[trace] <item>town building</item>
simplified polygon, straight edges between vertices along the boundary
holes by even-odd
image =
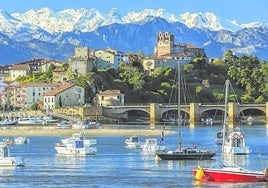
[[[30,66],[27,64],[16,64],[12,66],[11,65],[10,71],[10,75],[11,81],[13,81],[17,79],[18,77],[23,76],[29,76],[31,72]]]
[[[61,86],[63,84],[61,83],[55,83],[37,82],[32,82],[30,83],[20,84],[16,86],[16,91],[14,95],[16,96],[16,102],[12,105],[21,109],[30,109],[31,105],[35,103],[37,103],[41,108],[43,105],[43,95],[50,91],[55,89]]]
[[[129,63],[129,56],[124,54],[124,53],[114,49],[108,48],[104,50],[102,49],[97,50],[94,52],[95,60],[95,65],[98,69],[111,68],[118,69],[120,63],[123,62]]]
[[[64,84],[62,86],[50,91],[45,94],[44,95],[43,101],[44,105],[43,109],[47,111],[45,112],[48,112],[56,108],[72,107],[85,105],[84,104],[84,99],[85,97],[84,88],[76,85],[70,84]]]
[[[124,97],[125,95],[118,90],[105,90],[107,91],[100,92],[100,93],[96,95],[97,105],[100,106],[115,106],[124,105]]]
[[[81,47],[77,46],[76,45],[74,54],[69,60],[69,65],[71,68],[71,70],[75,76],[84,75],[89,72],[91,72],[94,65],[94,59],[95,61],[94,55],[94,51],[88,47]]]
[[[157,36],[157,44],[154,48],[153,56],[151,57],[145,58],[142,63],[145,71],[150,72],[154,70],[155,68],[168,66],[174,68],[178,67],[177,66],[177,62],[180,62],[181,66],[188,63],[192,60],[197,57],[206,57],[206,55],[204,49],[195,47],[194,45],[188,44],[175,44],[174,41],[174,35],[168,32],[160,32]]]
[[[44,61],[41,65],[41,69],[43,73],[48,71],[48,70],[51,64],[52,65],[53,65],[57,68],[61,67],[63,64],[63,62],[56,60],[47,60],[49,61]]]

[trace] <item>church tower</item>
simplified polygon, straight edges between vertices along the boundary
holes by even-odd
[[[154,56],[157,57],[158,57],[165,54],[169,54],[173,52],[174,44],[174,35],[168,32],[159,32],[159,33],[157,37],[157,46],[155,46],[154,51]]]

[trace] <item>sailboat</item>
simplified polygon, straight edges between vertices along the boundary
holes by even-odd
[[[180,129],[182,125],[182,121],[180,111],[180,63],[178,63],[178,130],[178,136],[179,148],[175,149],[176,150],[171,150],[157,151],[156,154],[156,159],[167,160],[207,160],[211,159],[216,155],[215,151],[207,149],[199,149],[195,146],[190,148],[182,148],[181,145],[181,133]]]
[[[225,182],[253,182],[268,181],[268,169],[266,169],[262,171],[255,171],[246,169],[236,165],[229,166],[224,164],[216,168],[205,168],[201,167],[195,168],[191,171],[197,180],[202,181],[206,181]],[[223,130],[223,134],[222,155],[222,163],[224,160],[224,146],[226,143],[225,135],[226,131],[227,115],[227,110],[228,96],[230,80],[226,80],[225,102],[224,123]],[[234,133],[232,134],[236,134],[238,133]]]
[[[225,84],[225,90],[226,88],[225,95],[225,110],[224,117],[223,130],[220,131],[216,133],[217,137],[217,139],[215,139],[216,143],[216,144],[221,145],[223,144],[223,148],[222,146],[223,152],[224,154],[239,155],[247,155],[251,153],[250,148],[250,147],[246,145],[245,138],[245,136],[240,128],[241,127],[237,127],[232,131],[228,131],[227,128],[227,109],[229,90],[230,82],[228,79]],[[223,137],[223,136],[223,131],[225,135],[225,137]]]

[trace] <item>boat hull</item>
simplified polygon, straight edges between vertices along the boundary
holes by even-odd
[[[96,155],[97,151],[97,148],[96,147],[92,147],[80,148],[67,147],[63,145],[58,145],[56,146],[55,147],[55,148],[58,154],[69,155]]]
[[[212,152],[210,153],[175,153],[161,152],[157,152],[156,154],[159,159],[164,160],[211,160],[216,154]]]
[[[200,173],[199,169],[193,169],[192,172],[195,177],[200,181],[205,181],[224,182],[259,182],[268,181],[268,177],[264,172],[258,171],[248,171],[244,170],[241,168],[236,168],[235,170],[221,169],[213,169],[205,168],[204,167],[203,172]],[[196,177],[199,176],[201,177]]]
[[[0,166],[12,167],[19,166],[24,166],[24,162],[22,158],[19,156],[15,157],[0,157]]]

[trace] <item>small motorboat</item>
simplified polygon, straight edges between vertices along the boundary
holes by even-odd
[[[223,130],[218,131],[216,132],[215,143],[217,145],[222,145],[223,143]],[[228,135],[226,131],[225,138],[229,137],[228,136]]]
[[[23,166],[25,165],[23,160],[22,157],[18,156],[14,157],[11,157],[10,154],[9,148],[6,144],[5,142],[0,142],[0,166],[11,166],[9,167],[18,166]]]
[[[1,125],[17,125],[18,124],[18,120],[17,119],[15,120],[5,119],[5,120],[0,122]]]
[[[125,140],[125,144],[126,144],[128,148],[136,148],[140,147],[140,145],[139,138],[136,136],[134,135],[126,139]]]
[[[145,143],[141,144],[142,151],[146,154],[155,154],[157,150],[158,151],[162,151],[166,150],[166,146],[158,144],[157,139],[155,138],[147,138],[146,140],[145,138]]]
[[[95,139],[85,139],[85,134],[82,132],[78,134],[73,134],[72,137],[64,139],[61,140],[61,143],[57,143],[55,144],[55,148],[58,154],[69,155],[77,155],[81,156],[90,155],[96,155],[97,151],[96,143],[97,143]]]
[[[226,166],[222,165],[221,167],[217,168],[202,168],[200,167],[192,171],[197,180],[204,182],[204,181],[225,182],[257,182],[268,181],[268,169],[266,169],[262,171],[256,171],[248,170],[238,166]]]
[[[229,134],[226,140],[223,144],[223,152],[224,154],[239,155],[247,155],[251,153],[250,148],[246,145],[245,140],[245,135],[241,132],[240,128],[237,128]]]
[[[24,136],[21,136],[14,138],[14,144],[29,144],[30,142],[29,138],[28,138]]]

